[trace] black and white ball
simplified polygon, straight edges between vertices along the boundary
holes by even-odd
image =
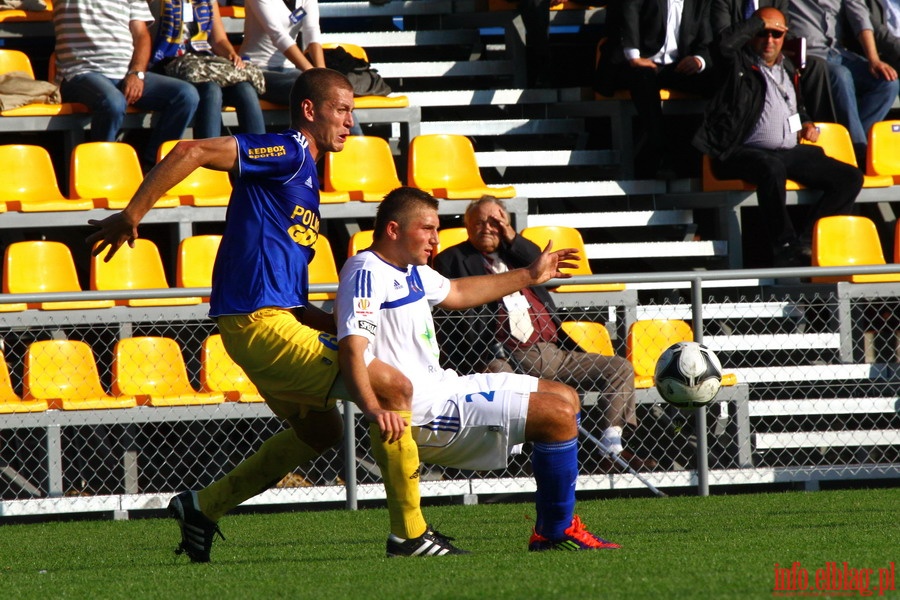
[[[722,375],[721,363],[714,353],[704,345],[694,342],[677,342],[664,351],[657,362],[655,370],[655,380],[657,389],[661,397],[669,403],[681,409],[691,409],[707,405],[714,399],[720,387]]]

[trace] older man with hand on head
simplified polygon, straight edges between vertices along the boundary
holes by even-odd
[[[826,156],[820,147],[800,143],[804,140],[815,143],[819,132],[807,115],[799,88],[800,72],[781,51],[787,28],[784,15],[776,9],[767,7],[761,9],[721,40],[722,55],[731,63],[727,80],[708,106],[703,124],[694,139],[695,146],[713,157],[713,170],[718,177],[742,179],[756,185],[759,205],[769,226],[775,267],[810,266],[812,229],[819,217],[850,213],[863,181],[862,173],[857,168]],[[787,211],[785,186],[789,178],[809,188],[823,191],[821,197],[810,208],[802,221],[795,223]]]

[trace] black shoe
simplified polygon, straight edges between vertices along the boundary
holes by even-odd
[[[804,267],[809,267],[812,263],[811,258],[812,254],[811,245],[801,243],[788,243],[776,248],[773,254],[773,266],[777,268]]]
[[[196,499],[196,493],[192,491],[185,491],[172,498],[169,503],[168,510],[171,516],[177,520],[183,539],[174,552],[178,554],[186,553],[192,562],[204,563],[210,561],[210,552],[214,536],[218,534],[224,542],[224,536],[216,523],[205,516],[199,509]]]
[[[408,556],[441,556],[451,554],[469,554],[469,552],[455,547],[451,542],[454,538],[446,536],[434,530],[429,526],[424,534],[416,538],[408,539],[403,539],[393,534],[389,535],[387,542],[387,557]]]

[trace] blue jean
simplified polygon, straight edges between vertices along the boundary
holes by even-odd
[[[133,105],[142,110],[156,111],[160,113],[159,122],[152,128],[147,146],[139,153],[143,164],[152,164],[156,162],[157,149],[165,140],[180,139],[193,118],[199,102],[199,94],[192,84],[168,76],[147,72],[145,76],[143,96]],[[91,126],[91,139],[95,141],[114,141],[121,127],[127,106],[124,95],[119,88],[124,80],[113,80],[97,72],[78,75],[61,83],[61,94],[65,102],[85,103],[92,113]]]
[[[900,90],[898,81],[889,81],[874,77],[869,71],[869,63],[865,58],[846,50],[831,50],[826,58],[837,120],[848,128],[850,135],[858,154],[867,144],[868,131],[873,124],[883,119],[889,111]]]
[[[266,132],[262,111],[259,105],[259,98],[255,89],[250,83],[245,81],[228,87],[223,87],[213,82],[193,83],[199,94],[199,103],[194,122],[194,139],[208,138],[220,136],[222,128],[221,113],[223,105],[236,108],[239,125],[243,133],[261,134]]]
[[[263,99],[276,104],[289,105],[290,99],[290,94],[293,84],[302,72],[298,69],[275,69],[263,71],[266,87],[266,92],[260,96]],[[350,130],[350,135],[364,135],[358,120],[354,117],[354,122]]]

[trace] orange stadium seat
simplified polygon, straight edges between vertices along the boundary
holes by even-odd
[[[408,163],[408,185],[427,191],[437,198],[456,199],[476,199],[484,195],[491,195],[500,198],[506,199],[515,197],[516,193],[514,186],[487,186],[480,173],[471,141],[466,136],[447,134],[429,134],[415,137],[410,143]]]
[[[86,142],[76,146],[70,157],[70,194],[74,197],[88,199],[98,208],[122,209],[127,205],[143,180],[143,175],[137,153],[131,145],[121,142]],[[180,203],[179,197],[167,195],[161,198],[154,204],[154,208],[178,207]]]
[[[576,269],[567,271],[574,275],[591,275],[592,273],[586,253],[586,249],[580,232],[575,228],[560,226],[537,226],[525,228],[521,233],[522,236],[538,245],[541,249],[545,248],[548,242],[552,240],[554,249],[575,248],[578,252],[579,258]],[[560,286],[553,291],[562,292],[589,292],[620,291],[625,289],[625,284],[613,283],[611,284],[568,284]]]
[[[25,400],[18,395],[14,390],[10,376],[9,369],[4,355],[0,352],[0,414],[9,414],[33,412],[41,412],[48,409],[48,404],[46,400],[31,399]]]
[[[257,389],[240,366],[235,363],[227,353],[225,349],[219,334],[212,334],[201,345],[201,364],[200,371],[201,391],[206,392],[221,393],[225,395],[226,400],[248,403],[264,401]]]
[[[561,328],[566,335],[584,351],[611,357],[615,354],[609,332],[603,324],[595,322],[585,321],[562,321]]]
[[[25,105],[0,111],[0,116],[14,117],[31,116],[54,116],[88,112],[84,105],[75,103],[30,103]],[[29,56],[19,50],[0,49],[0,74],[18,73],[20,77],[34,80],[35,76]],[[0,22],[9,21],[12,13],[19,13],[33,15],[47,14],[49,19],[50,11],[34,12],[28,13],[24,11],[9,10],[0,12]],[[50,81],[54,81],[51,76]]]
[[[124,290],[164,289],[169,287],[158,248],[152,241],[144,238],[137,238],[133,249],[124,244],[109,262],[104,261],[105,252],[91,257],[91,289],[105,291]],[[185,297],[181,298],[129,299],[116,301],[118,305],[137,306],[180,306],[201,304],[201,297]]]
[[[211,287],[213,267],[222,236],[218,235],[199,235],[185,238],[179,244],[177,256],[176,279],[176,286],[188,288],[199,287]]]
[[[179,198],[181,204],[193,206],[227,206],[232,192],[232,186],[227,172],[214,170],[204,167],[199,167],[168,191],[166,195]],[[161,160],[180,140],[169,140],[160,145],[158,152],[158,160]]]
[[[82,292],[71,251],[64,243],[52,241],[25,241],[11,244],[5,249],[3,276],[3,293],[17,294],[57,292]],[[27,308],[38,308],[44,310],[76,310],[114,307],[115,302],[111,300],[81,300],[79,301],[60,301],[35,303]]]
[[[86,342],[69,340],[48,340],[35,342],[30,345],[25,356],[23,383],[23,397],[28,400],[46,401],[50,409],[73,410],[85,410],[123,408],[128,408],[136,406],[135,398],[126,394],[107,395],[101,384],[97,366],[91,347]]]
[[[22,212],[47,212],[89,210],[93,208],[93,203],[89,200],[71,200],[64,197],[60,191],[51,158],[47,150],[41,146],[13,144],[0,146],[0,163],[4,168],[4,176],[0,178],[0,200],[7,210]]]
[[[112,368],[112,388],[115,393],[134,396],[139,405],[159,406],[178,406],[216,404],[225,401],[225,395],[220,392],[198,392],[191,386],[181,349],[175,339],[160,337],[134,337],[120,340],[115,344]]]
[[[882,265],[886,264],[877,228],[872,220],[862,216],[841,215],[821,218],[816,223],[813,233],[812,266],[849,266]],[[900,272],[893,274],[856,274],[844,276],[811,278],[815,282],[829,282],[848,281],[853,283],[895,282],[900,281]]]
[[[320,234],[317,238],[313,248],[315,252],[314,258],[310,263],[308,268],[309,276],[309,282],[312,284],[338,283],[338,273],[334,256],[330,243],[326,237]],[[336,294],[332,292],[315,292],[309,294],[309,300],[319,301],[326,300],[333,300]]]
[[[351,200],[359,200],[379,203],[388,192],[401,186],[389,144],[382,138],[370,136],[350,136],[346,140],[343,150],[337,153],[329,152],[325,154],[324,179],[324,188],[326,192],[347,192]]]

